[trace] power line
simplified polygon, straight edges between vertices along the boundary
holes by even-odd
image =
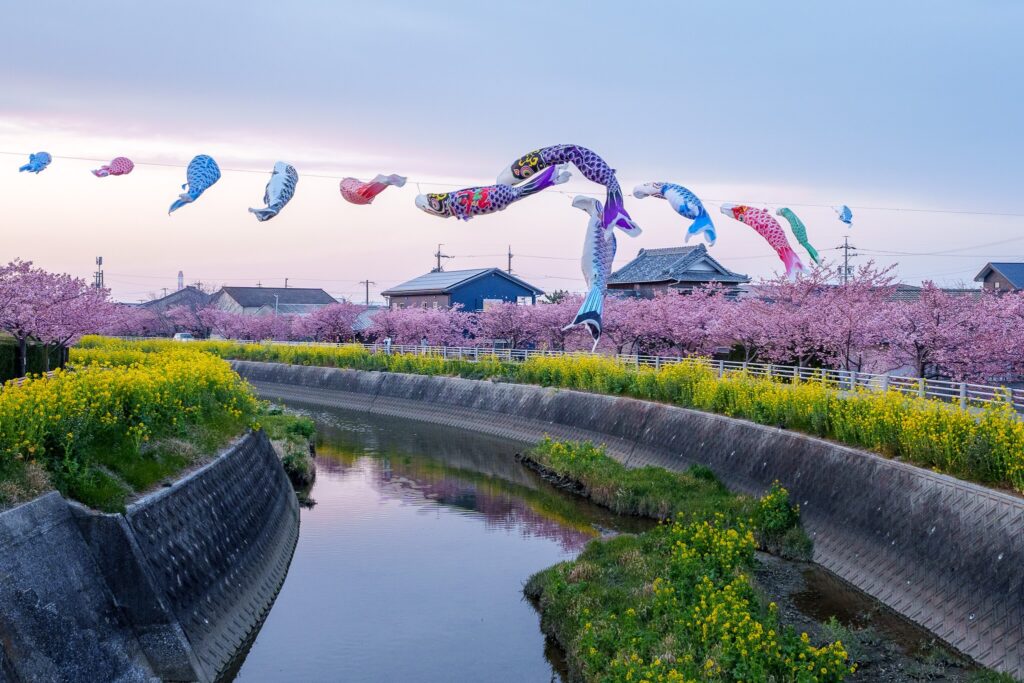
[[[444,245],[439,242],[437,250],[434,255],[437,260],[435,269],[432,270],[432,272],[443,272],[442,259],[451,259],[455,257],[448,255],[442,253],[441,248]]]
[[[376,284],[376,283],[367,279],[359,283],[365,285],[365,303],[366,307],[369,307],[369,288],[371,284]]]
[[[870,211],[881,211],[1000,217],[1024,217],[1024,212],[1011,212],[974,211],[951,209],[937,209],[913,207],[850,205],[851,209]],[[753,205],[788,206],[811,208],[831,208],[833,204],[768,201],[745,201],[741,203]],[[168,168],[187,168],[187,164],[179,163],[140,161],[133,161],[135,166],[148,166]],[[604,193],[591,191],[573,191],[550,188],[546,193],[555,193],[569,196],[575,195],[604,196]],[[58,159],[106,163],[110,159],[59,155],[50,155],[54,159]],[[267,170],[225,167],[221,167],[221,172],[232,172],[267,175]],[[451,188],[463,188],[462,184],[427,181],[410,181],[414,184]],[[303,173],[301,177],[320,178],[334,180],[340,180],[347,176],[310,173]],[[725,202],[736,202],[736,198],[730,199],[707,198],[703,202],[717,204]],[[3,155],[27,157],[30,153],[22,152],[0,151]]]

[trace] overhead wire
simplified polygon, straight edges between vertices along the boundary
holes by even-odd
[[[919,213],[1004,217],[1024,217],[1023,212],[1005,212],[909,207],[850,205],[851,209],[874,211],[910,212]],[[833,208],[832,204],[769,201],[745,201],[746,204],[782,206],[783,205],[810,208]],[[135,166],[149,166],[169,168],[187,168],[187,164],[169,162],[133,161]],[[64,155],[50,155],[54,159],[59,159],[105,163],[110,159]],[[431,181],[413,180],[419,192],[421,185],[452,188],[460,188],[460,184]],[[573,191],[550,188],[546,191],[567,195],[584,195],[601,196],[605,193],[590,191]],[[221,172],[231,172],[267,175],[267,171],[247,168],[221,167]],[[302,177],[320,178],[340,181],[347,176],[329,174],[303,173]],[[28,157],[29,153],[0,150],[0,154],[12,156]],[[708,198],[704,202],[718,204],[725,202],[736,202],[736,199],[724,199]]]

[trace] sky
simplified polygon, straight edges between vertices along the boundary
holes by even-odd
[[[175,287],[177,271],[208,285],[321,286],[333,294],[363,300],[363,280],[372,280],[371,294],[430,270],[440,242],[448,270],[504,265],[511,244],[514,272],[544,290],[584,290],[579,261],[588,216],[570,205],[574,193],[604,193],[577,174],[568,184],[522,201],[501,213],[464,222],[428,216],[413,206],[416,194],[490,183],[514,159],[541,146],[570,142],[593,148],[615,168],[642,236],[620,236],[616,268],[644,249],[682,245],[688,223],[661,200],[628,197],[633,185],[654,180],[682,183],[705,200],[720,234],[710,252],[728,268],[755,277],[770,276],[782,264],[758,234],[718,212],[720,202],[794,208],[807,226],[813,246],[832,260],[846,235],[859,250],[854,262],[894,263],[903,282],[969,283],[988,260],[1024,260],[1024,87],[1024,42],[1018,38],[1024,7],[1018,0],[932,1],[698,1],[682,3],[564,2],[266,2],[86,3],[57,0],[6,6],[0,93],[0,260],[22,259],[91,279],[95,256],[104,256],[106,282],[119,300],[136,301]],[[296,196],[279,216],[260,224],[246,209],[260,206],[270,170],[277,159],[293,163],[301,174]],[[225,173],[196,203],[167,216],[193,155],[212,154]],[[347,205],[337,190],[341,176],[371,177],[380,172],[408,175],[406,187],[388,189],[370,206]],[[139,164],[128,177],[96,179],[87,170],[120,154]],[[41,175],[16,172],[29,153],[44,150],[58,157]],[[829,207],[844,203],[854,207],[854,227],[846,230]]]

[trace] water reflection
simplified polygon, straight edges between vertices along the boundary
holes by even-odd
[[[285,585],[237,677],[242,681],[561,681],[555,656],[547,657],[537,614],[521,595],[522,584],[531,574],[554,563],[572,558],[587,542],[603,533],[642,528],[645,523],[620,519],[552,488],[515,462],[513,455],[521,446],[493,438],[423,424],[335,412],[318,414],[318,477],[311,494],[318,505],[303,511],[300,539]]]

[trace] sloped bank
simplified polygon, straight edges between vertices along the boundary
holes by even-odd
[[[1019,498],[823,440],[731,418],[632,399],[485,381],[237,361],[232,365],[265,396],[424,420],[530,442],[546,434],[558,439],[588,439],[606,444],[610,454],[629,465],[652,464],[679,471],[694,463],[707,464],[732,490],[761,495],[775,479],[781,481],[800,505],[805,527],[815,542],[814,560],[985,666],[1024,678],[1024,502]]]
[[[244,435],[214,461],[173,484],[130,505],[124,514],[98,514],[52,493],[0,514],[0,681],[64,680],[69,681],[213,681],[230,668],[261,624],[284,580],[298,536],[298,506],[293,490],[265,433],[261,432]]]

